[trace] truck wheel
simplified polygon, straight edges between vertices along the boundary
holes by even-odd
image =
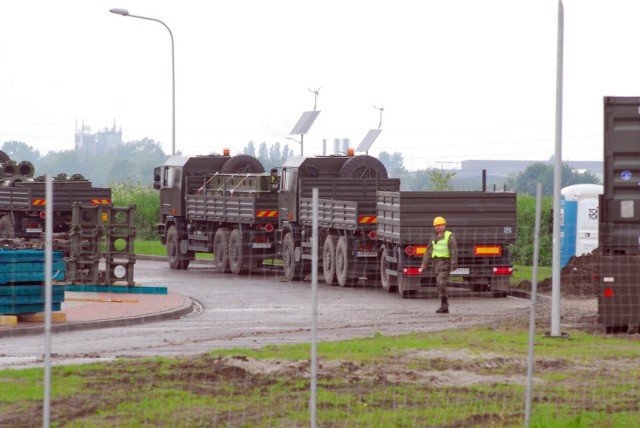
[[[214,238],[213,247],[214,257],[216,262],[215,267],[215,271],[219,273],[225,273],[229,272],[229,249],[230,233],[229,229],[225,228],[221,228],[216,231]]]
[[[230,234],[228,248],[228,261],[231,272],[236,275],[246,272],[246,268],[243,265],[243,248],[242,237],[241,233],[239,229],[233,229]]]
[[[243,173],[261,173],[265,172],[264,168],[260,161],[256,158],[250,155],[241,154],[232,157],[224,163],[222,167],[220,172],[224,174]]]
[[[348,285],[352,285],[355,281],[350,281],[348,276],[349,270],[349,259],[348,248],[346,238],[343,236],[337,240],[335,258],[335,266],[336,276],[338,283],[342,288]]]
[[[336,246],[338,238],[336,235],[328,235],[325,240],[323,251],[323,269],[324,277],[326,284],[331,285],[337,285],[336,274]]]
[[[387,171],[383,164],[376,158],[368,155],[367,155],[360,155],[348,159],[342,166],[339,171],[339,177],[350,178],[388,178]]]
[[[11,216],[5,215],[0,218],[0,238],[5,239],[13,239],[15,236],[15,232],[13,222]]]
[[[298,262],[295,261],[295,244],[293,236],[291,232],[289,232],[284,236],[282,245],[283,251],[283,265],[285,278],[289,281],[295,281],[304,279],[304,274],[302,271],[302,261]]]
[[[176,269],[180,270],[188,268],[190,260],[183,257],[180,252],[180,241],[176,227],[173,224],[168,230],[166,240],[166,245],[167,257],[168,263],[171,269]]]
[[[386,259],[387,255],[389,254],[390,250],[387,246],[382,246],[382,251],[380,259],[380,278],[383,289],[389,293],[396,292],[397,290],[397,277],[390,275],[386,270],[390,268],[389,263]]]

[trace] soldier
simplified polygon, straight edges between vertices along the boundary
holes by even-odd
[[[436,313],[449,313],[448,305],[447,282],[451,272],[457,268],[458,252],[456,240],[452,233],[446,229],[446,221],[443,217],[439,216],[434,219],[433,224],[435,231],[434,236],[424,256],[422,263],[422,269],[425,270],[428,266],[432,267],[436,276],[438,290],[441,301],[441,305],[436,311]]]

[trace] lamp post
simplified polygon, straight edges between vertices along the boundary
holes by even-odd
[[[155,21],[161,24],[168,30],[171,40],[172,69],[172,150],[171,152],[172,156],[175,155],[175,67],[174,44],[174,40],[173,35],[169,27],[162,21],[158,19],[136,15],[130,14],[128,10],[119,8],[111,8],[110,12],[118,15],[132,17],[146,20]]]

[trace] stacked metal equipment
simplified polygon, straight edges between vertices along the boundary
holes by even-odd
[[[93,284],[100,284],[100,262],[102,254],[102,238],[103,234],[102,219],[102,215],[103,205],[90,205],[74,202],[72,205],[72,225],[69,233],[70,241],[69,255],[67,261],[68,275],[68,279],[71,283],[78,284],[86,283]]]
[[[135,261],[134,242],[136,231],[134,220],[136,206],[132,204],[127,207],[114,207],[110,204],[101,206],[104,211],[103,220],[105,223],[106,252],[104,253],[105,265],[105,281],[106,285],[119,285],[134,286],[133,274]]]
[[[133,273],[135,261],[134,242],[136,231],[134,223],[135,205],[127,207],[115,207],[111,204],[88,205],[79,203],[73,203],[72,224],[70,234],[70,248],[68,260],[68,277],[70,282],[74,284],[116,285],[134,286]],[[100,268],[104,261],[104,271]]]

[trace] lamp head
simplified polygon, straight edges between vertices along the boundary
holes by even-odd
[[[124,16],[128,16],[129,15],[129,11],[125,9],[117,8],[113,8],[109,10],[112,13]]]

